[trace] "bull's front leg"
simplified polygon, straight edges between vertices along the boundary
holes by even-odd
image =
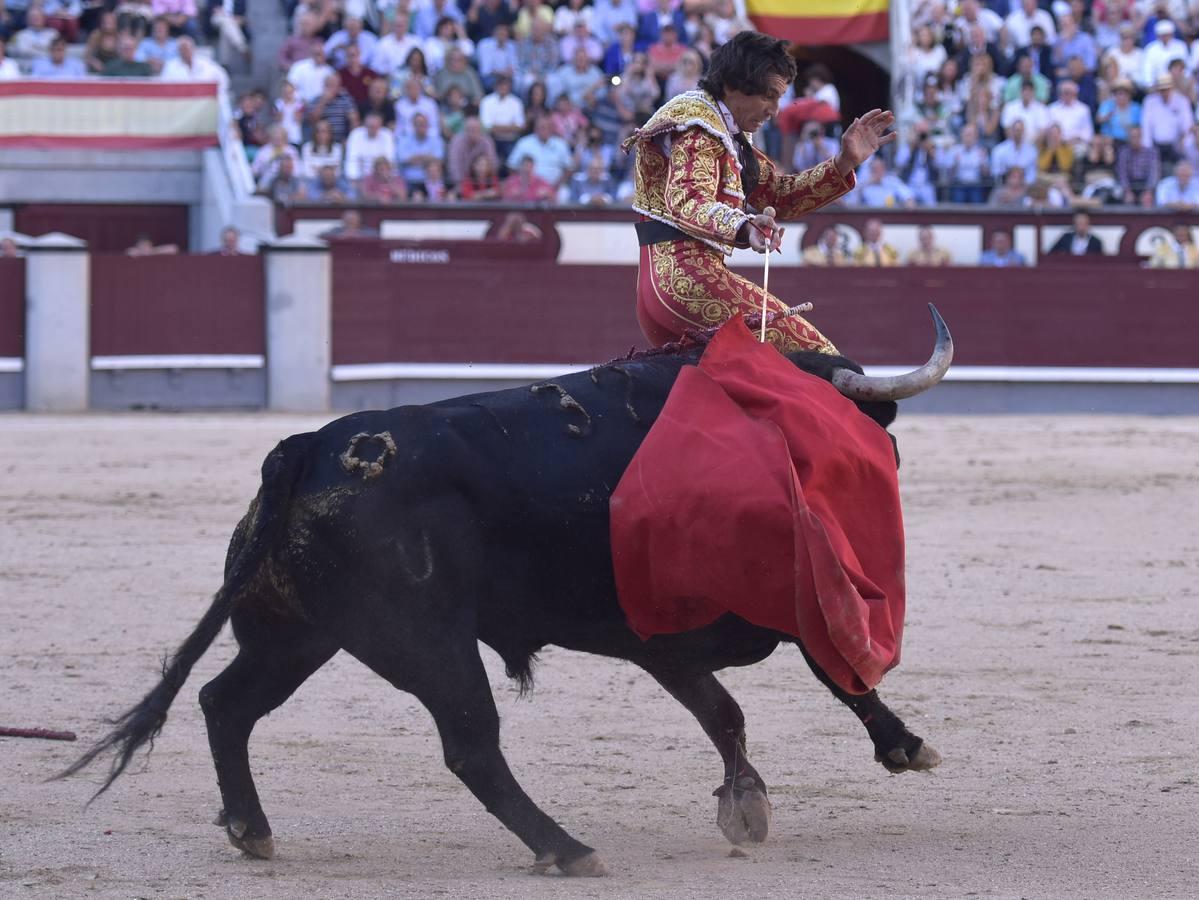
[[[724,764],[724,781],[713,793],[718,799],[717,824],[728,840],[734,844],[759,843],[766,841],[771,821],[771,808],[765,783],[749,762],[746,753],[744,716],[738,704],[710,672],[647,669],[664,688],[693,714],[720,754]]]
[[[911,771],[928,771],[942,762],[940,753],[918,736],[909,731],[901,719],[889,709],[874,689],[863,695],[850,694],[834,683],[800,644],[800,649],[812,670],[823,684],[858,717],[865,727],[875,747],[875,759],[892,773]]]

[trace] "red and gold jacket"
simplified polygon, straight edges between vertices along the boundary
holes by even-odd
[[[831,159],[797,175],[778,175],[769,157],[754,149],[760,166],[757,186],[746,196],[742,190],[740,161],[733,135],[715,99],[701,89],[677,95],[661,107],[646,124],[623,142],[626,153],[637,148],[633,209],[644,216],[675,227],[728,256],[734,249],[737,231],[751,215],[745,211],[746,202],[756,211],[772,205],[780,221],[790,220],[832,202],[854,188],[854,176],[841,177]]]

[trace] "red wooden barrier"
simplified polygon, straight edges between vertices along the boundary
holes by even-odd
[[[91,261],[92,328],[91,345],[93,355],[228,354],[261,354],[265,352],[264,274],[261,256],[183,256],[132,257],[96,254]]]
[[[14,208],[14,230],[24,234],[41,235],[50,232],[61,232],[86,240],[92,253],[120,253],[132,246],[141,234],[148,235],[155,244],[175,244],[181,249],[188,248],[189,228],[188,206],[184,204],[143,205],[123,204],[58,204],[38,203],[20,205]]]
[[[0,258],[0,357],[24,358],[25,330],[25,260],[21,258]]]

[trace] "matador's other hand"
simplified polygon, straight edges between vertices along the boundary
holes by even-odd
[[[897,136],[895,132],[886,132],[894,125],[895,118],[893,112],[875,109],[855,119],[842,135],[841,148],[835,160],[838,171],[844,176],[859,166],[882,146],[895,140]]]

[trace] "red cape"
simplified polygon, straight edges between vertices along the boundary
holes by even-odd
[[[905,605],[903,528],[893,445],[887,433],[824,380],[801,371],[771,345],[759,343],[737,315],[714,336],[697,365],[682,369],[663,409],[611,497],[611,541],[618,594],[629,624],[642,637],[698,629],[730,611],[754,624],[796,636],[833,681],[852,694],[868,692],[899,659]]]

